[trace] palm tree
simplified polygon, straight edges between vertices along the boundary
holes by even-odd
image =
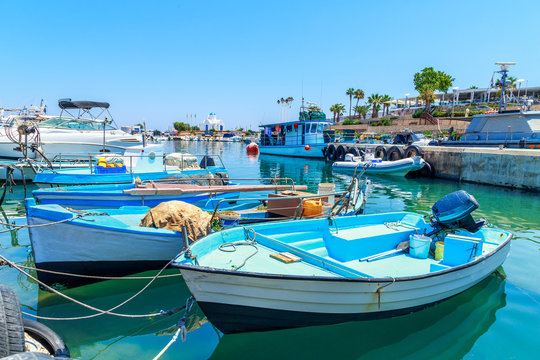
[[[354,96],[355,89],[351,88],[350,88],[346,90],[346,95],[348,95],[350,99],[349,114],[349,119],[351,116],[352,100],[353,94]]]
[[[376,93],[369,95],[368,102],[371,106],[372,104],[372,118],[378,118],[378,112],[380,108],[382,101],[383,97],[377,93]]]
[[[383,117],[385,114],[385,108],[386,110],[386,116],[388,116],[389,112],[390,103],[386,103],[392,100],[391,96],[390,96],[386,94],[384,95],[382,95],[383,111]]]
[[[344,105],[340,103],[339,104],[335,104],[330,107],[330,111],[333,112],[333,119],[334,123],[338,123],[339,123],[341,114],[346,110],[345,105]]]
[[[364,99],[364,91],[360,89],[358,89],[354,91],[354,97],[356,100],[356,104],[355,108],[357,107],[360,99]],[[356,111],[355,109],[355,113],[356,115]]]
[[[354,107],[355,114],[356,113],[358,113],[364,119],[365,119],[368,111],[369,111],[370,107],[369,105],[358,105]]]

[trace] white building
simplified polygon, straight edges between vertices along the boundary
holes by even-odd
[[[222,120],[218,119],[217,118],[215,113],[210,113],[207,118],[202,122],[200,126],[200,130],[212,130],[223,131],[225,128],[224,123]]]

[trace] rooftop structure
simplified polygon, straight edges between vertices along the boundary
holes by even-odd
[[[215,113],[210,113],[207,118],[201,123],[200,128],[202,130],[210,130],[223,131],[225,128],[224,122],[222,120],[218,119],[217,118]]]

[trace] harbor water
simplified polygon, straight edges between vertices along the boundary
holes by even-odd
[[[424,178],[395,178],[371,177],[373,185],[365,212],[412,211],[428,215],[434,202],[450,192],[463,189],[476,197],[481,207],[473,214],[475,218],[484,217],[493,225],[514,232],[510,254],[503,267],[474,287],[448,300],[418,312],[395,318],[258,333],[223,335],[209,323],[196,304],[187,315],[187,336],[183,343],[179,338],[160,359],[272,359],[276,358],[375,359],[403,358],[420,359],[535,359],[540,357],[540,202],[538,194],[487,186]],[[153,359],[171,339],[184,312],[180,311],[173,315],[147,319],[118,317],[103,315],[77,320],[40,320],[57,332],[65,341],[75,359]],[[319,183],[335,183],[337,191],[349,186],[350,176],[332,173],[331,165],[319,160],[280,157],[268,155],[248,156],[243,143],[201,142],[168,143],[170,150],[195,154],[220,154],[231,178],[291,177],[297,184],[306,184],[309,191],[316,191]],[[0,283],[9,285],[16,291],[25,312],[48,318],[84,317],[95,313],[56,295],[39,289],[38,285],[13,269],[4,266],[0,268]],[[179,275],[159,279],[140,295],[115,311],[126,314],[142,314],[182,307],[191,294]],[[144,287],[148,279],[106,281],[63,291],[68,295],[100,309],[109,309],[123,302]],[[33,266],[31,250],[27,229],[0,232],[0,254],[22,265]],[[24,223],[24,188],[20,185],[7,195],[1,210],[2,221]],[[168,270],[167,275],[177,275],[178,271]],[[156,272],[146,272],[144,276],[152,276]],[[28,185],[27,192],[36,187]]]

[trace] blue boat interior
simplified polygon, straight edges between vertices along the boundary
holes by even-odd
[[[455,230],[436,239],[444,241],[444,257],[436,261],[433,253],[428,253],[425,258],[403,251],[390,254],[369,261],[360,259],[394,250],[401,243],[409,240],[411,235],[429,233],[432,229],[431,225],[425,221],[422,215],[401,212],[380,214],[294,221],[255,225],[251,227],[241,227],[212,234],[191,245],[191,253],[196,256],[196,265],[215,269],[234,270],[245,272],[301,276],[321,276],[359,278],[392,278],[416,276],[444,270],[467,263],[486,256],[493,251],[511,236],[510,233],[485,227],[474,233],[463,230]],[[284,252],[290,253],[300,258],[299,262],[285,263],[269,255]],[[254,239],[254,246],[227,245],[234,242],[248,242]],[[181,256],[175,262],[194,265],[192,261]],[[436,240],[430,238],[433,247]]]

